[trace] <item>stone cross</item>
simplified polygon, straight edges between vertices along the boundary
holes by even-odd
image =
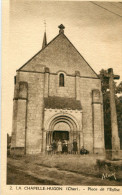
[[[61,30],[59,30],[59,34],[64,33],[65,26],[62,24],[57,27]]]
[[[111,116],[111,120],[112,136],[112,150],[115,151],[119,151],[120,149],[120,142],[118,132],[117,117],[116,111],[115,98],[115,90],[114,83],[114,79],[118,79],[121,78],[117,75],[114,75],[113,73],[113,69],[111,68],[108,69],[108,74],[106,76],[109,80],[110,97],[110,104]]]

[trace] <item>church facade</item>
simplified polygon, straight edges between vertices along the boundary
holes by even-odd
[[[43,45],[41,50],[17,71],[15,79],[15,84],[13,104],[13,120],[12,131],[11,152],[26,154],[31,154],[46,153],[46,146],[50,144],[55,140],[56,141],[60,139],[61,141],[66,140],[70,143],[73,143],[73,139],[77,141],[78,153],[83,145],[91,153],[104,153],[104,135],[103,112],[103,104],[101,88],[101,82],[97,75],[94,71],[65,35],[64,32],[64,25],[59,25],[59,33],[51,42],[47,44],[46,33],[44,33]]]

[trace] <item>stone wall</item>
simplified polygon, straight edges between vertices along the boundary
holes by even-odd
[[[45,73],[45,69],[44,71],[40,73],[28,72],[18,72],[17,78],[15,97],[18,92],[18,83],[23,82],[27,82],[28,86],[28,91],[27,108],[26,107],[24,100],[15,100],[14,104],[14,110],[18,109],[17,110],[17,116],[15,115],[13,119],[14,123],[13,128],[13,145],[17,147],[24,146],[24,143],[26,144],[26,153],[30,154],[31,153],[39,153],[43,151],[44,143],[43,139],[45,135],[43,130],[45,125],[43,123],[47,120],[44,115],[44,97],[53,96],[65,97],[78,99],[81,101],[82,109],[82,129],[83,135],[82,133],[81,139],[83,139],[82,143],[86,149],[93,153],[94,147],[99,148],[101,147],[103,151],[104,146],[103,117],[102,108],[102,104],[96,105],[94,115],[93,114],[93,104],[92,91],[97,89],[101,92],[101,83],[99,79],[88,78],[84,78],[79,75],[75,76],[68,76],[65,72],[65,83],[64,87],[59,87],[59,75],[60,71],[54,74],[50,74],[49,71]],[[27,110],[27,131],[22,129],[25,124],[24,118],[26,113],[25,114],[26,108]],[[79,114],[77,117],[76,111],[74,115],[79,121]],[[100,103],[102,103],[102,96],[100,92]],[[94,126],[98,131],[94,134]],[[98,147],[98,143],[101,139],[101,145]],[[95,125],[94,123],[94,117],[97,118]],[[50,119],[50,114],[48,111],[48,116]],[[26,137],[26,140],[24,141],[24,136]],[[18,118],[16,123],[16,117]],[[24,131],[26,131],[25,136]],[[18,105],[17,108],[15,105]],[[75,111],[70,111],[73,112]]]
[[[92,99],[92,90],[97,89],[100,91],[101,91],[101,83],[99,79],[81,78],[80,81],[80,97],[81,103],[83,110],[83,127],[84,143],[84,147],[86,148],[91,152],[93,152],[94,146],[94,141],[93,122],[93,116]],[[100,123],[103,123],[103,115],[101,114],[102,110],[102,105],[101,103],[100,107],[101,107],[98,113],[97,111],[97,115],[100,119]],[[101,129],[103,137],[104,137],[104,130],[103,125],[101,125]],[[102,103],[102,94],[100,92],[100,102]],[[104,148],[104,146],[101,147]],[[104,143],[104,140],[103,141]]]
[[[53,96],[66,97],[75,98],[75,77],[67,76],[63,71],[64,77],[64,87],[60,87],[59,84],[59,73],[62,73],[60,72],[57,74],[56,75],[50,74],[49,81],[49,96]]]
[[[31,73],[25,72],[18,72],[18,82],[24,81],[28,83],[28,91],[27,110],[27,123],[26,142],[25,140],[26,146],[26,152],[27,154],[34,153],[40,153],[42,149],[42,138],[43,120],[43,106],[44,88],[44,74]],[[16,146],[20,147],[21,133],[22,133],[21,129],[18,129],[21,125],[22,125],[22,121],[21,119],[21,123],[19,119],[17,121],[18,127],[17,130],[19,130],[20,134],[19,132],[18,139],[16,136]],[[19,109],[17,112],[17,116],[22,115],[24,119],[24,105],[21,104],[23,103],[19,103],[20,106],[18,107]]]

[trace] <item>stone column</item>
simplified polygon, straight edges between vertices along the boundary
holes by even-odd
[[[12,131],[11,146],[12,151],[16,146],[16,136],[17,122],[17,115],[18,101],[18,88],[19,86],[15,83],[14,89],[14,93],[13,106],[13,110],[12,125]]]
[[[78,149],[78,153],[80,153],[80,134],[78,130],[77,135],[77,143]]]
[[[42,119],[42,141],[41,139],[42,143],[42,148],[41,150],[44,154],[46,150],[46,133],[44,129],[44,111],[45,113],[44,108],[44,97],[48,97],[49,93],[49,68],[47,67],[45,68],[44,79],[44,89],[43,93],[44,91],[43,98],[43,104]],[[48,133],[49,135],[49,132]]]
[[[111,116],[111,120],[112,136],[112,149],[115,150],[120,150],[120,142],[118,134],[118,130],[117,117],[116,111],[115,98],[114,82],[113,79],[113,69],[109,68],[111,69],[108,69],[108,72],[110,76],[109,78],[109,82],[110,96],[110,100]]]
[[[113,73],[113,69],[111,68],[109,68],[108,71],[104,77],[108,79],[109,79],[109,83],[110,95],[110,101],[111,117],[111,122],[112,138],[112,150],[106,150],[106,158],[111,159],[116,159],[121,158],[121,153],[119,153],[120,151],[120,142],[118,132],[117,116],[116,112],[115,97],[114,80],[114,79],[118,79],[120,78],[119,75],[114,75]]]
[[[93,120],[93,149],[94,153],[103,153],[104,151],[103,136],[102,121],[102,113],[101,108],[102,110],[101,104],[100,91],[96,89],[92,91],[92,104]]]
[[[82,122],[82,112],[80,110],[81,114],[81,121],[79,134],[80,138],[80,149],[83,145],[84,147],[84,139],[83,134],[83,130],[82,125],[83,127]]]
[[[104,131],[104,117],[103,108],[103,104],[101,104],[101,121],[102,135],[103,143],[104,153],[105,151],[105,144]],[[101,95],[101,102],[103,102],[103,95]]]
[[[80,149],[83,145],[84,147],[83,138],[83,133],[84,132],[80,131]]]
[[[43,152],[44,154],[45,150],[46,141],[45,136],[46,136],[44,130],[45,132],[44,125],[44,117],[45,113],[44,115],[45,111],[44,98],[49,96],[48,95],[49,90],[48,92],[49,86],[49,68],[46,67],[45,70],[43,80],[43,92],[42,107],[42,118],[41,123],[42,121],[41,127],[42,125],[41,131],[42,135],[41,138],[42,136],[41,143],[42,141],[41,146],[41,152]]]
[[[24,154],[26,151],[26,136],[27,120],[27,96],[28,84],[25,82],[19,82],[18,94],[18,98],[14,99],[14,101],[16,101],[17,107],[16,123],[16,127],[15,140],[16,144],[15,145],[14,152],[21,154]],[[15,104],[14,102],[14,107],[15,105]]]
[[[18,99],[18,106],[17,121],[17,125],[16,140],[16,147],[25,147],[25,134],[26,118],[26,100],[24,99]]]
[[[46,145],[48,145],[48,132],[46,132]]]
[[[72,150],[72,148],[73,140],[73,132],[74,131],[70,130],[70,143],[71,145],[70,146]],[[73,151],[71,150],[71,152]]]
[[[47,152],[46,151],[46,132],[47,131],[43,130],[43,153]]]
[[[45,79],[44,92],[44,97],[48,97],[49,93],[49,72],[50,72],[48,67],[46,67],[45,70]]]
[[[76,95],[76,100],[80,100],[80,96],[81,98],[80,93],[80,72],[79,71],[75,71],[75,77],[76,75],[75,79],[76,87],[75,86],[76,93],[75,91]]]

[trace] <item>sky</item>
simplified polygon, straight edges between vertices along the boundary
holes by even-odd
[[[12,129],[13,96],[14,90],[14,77],[16,74],[16,70],[18,69],[35,54],[41,49],[43,37],[45,29],[44,24],[44,20],[46,20],[46,25],[47,41],[49,42],[57,35],[59,31],[58,26],[62,23],[65,27],[65,34],[78,50],[94,70],[98,73],[102,69],[113,68],[115,74],[120,74],[120,82],[122,79],[122,3],[108,2],[91,2],[87,1],[83,2],[79,1],[54,1],[26,0],[4,0],[2,4],[2,74],[2,129],[10,134]]]

